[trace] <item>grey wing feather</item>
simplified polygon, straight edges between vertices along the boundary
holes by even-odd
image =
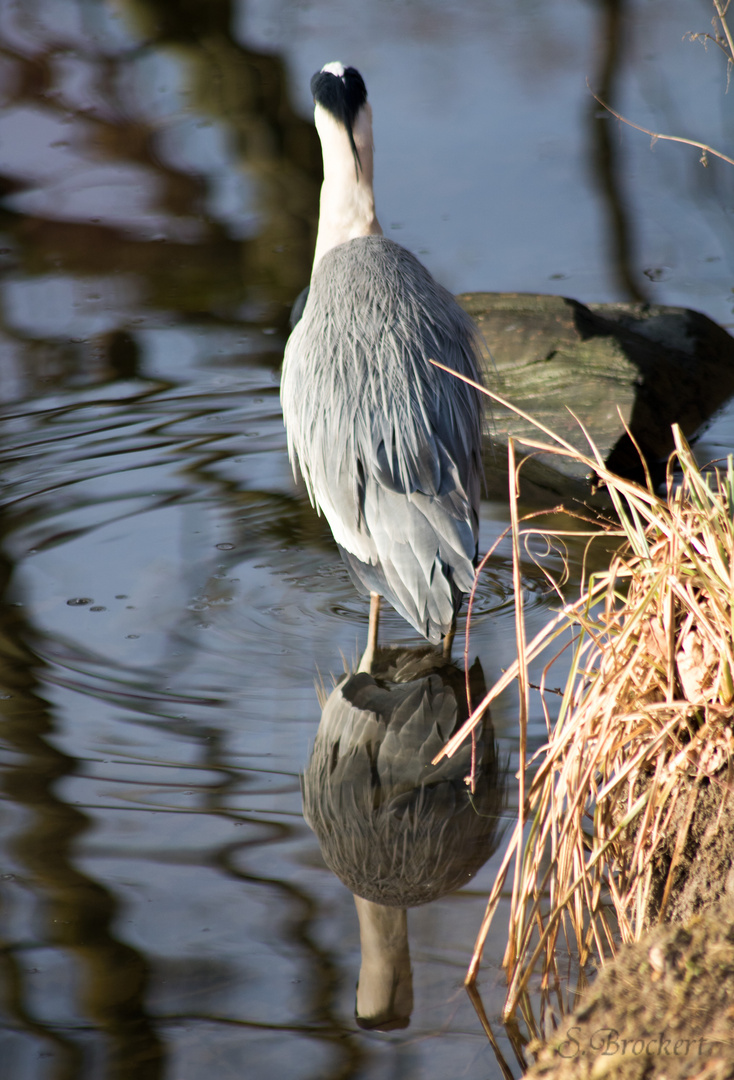
[[[305,308],[286,346],[281,394],[292,463],[298,462],[312,501],[325,513],[354,581],[364,590],[381,592],[410,623],[433,642],[450,629],[463,593],[471,588],[478,533],[482,408],[480,393],[430,364],[433,358],[479,382],[476,333],[470,319],[411,253],[383,237],[363,237],[338,246],[325,255],[315,270]]]

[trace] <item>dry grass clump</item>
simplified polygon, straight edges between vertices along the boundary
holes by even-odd
[[[606,484],[622,524],[623,542],[608,570],[591,578],[580,599],[565,607],[533,641],[525,643],[518,613],[518,659],[474,713],[476,718],[497,693],[517,677],[521,700],[520,808],[517,821],[491,895],[466,982],[471,993],[489,926],[501,897],[512,887],[509,935],[503,962],[509,984],[502,1018],[511,1022],[520,1009],[532,1036],[538,1036],[550,1017],[567,1012],[570,1001],[566,975],[569,955],[582,973],[589,960],[603,965],[623,942],[636,941],[649,922],[664,918],[701,787],[719,784],[723,796],[731,781],[734,706],[734,464],[702,475],[681,433],[675,429],[676,449],[669,467],[667,498],[608,474],[599,460],[588,459]],[[529,689],[528,662],[552,650],[540,688],[548,731],[548,742],[526,763],[524,727]],[[559,709],[542,691],[555,661],[570,649],[573,660]],[[541,992],[541,1024],[537,1023],[528,993]],[[474,716],[445,749],[449,754],[470,729]],[[522,525],[515,522],[515,548],[519,550]],[[683,472],[674,480],[674,464]]]

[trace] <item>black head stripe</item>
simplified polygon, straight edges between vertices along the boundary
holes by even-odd
[[[359,111],[367,100],[366,86],[359,72],[354,67],[349,67],[344,70],[344,76],[339,76],[327,71],[319,71],[312,77],[310,86],[314,101],[326,110],[340,123],[345,127],[348,133],[355,161],[356,172],[362,167],[354,140],[353,131],[354,122]]]

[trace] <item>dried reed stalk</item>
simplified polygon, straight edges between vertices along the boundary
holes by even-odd
[[[569,456],[596,472],[614,504],[624,543],[605,572],[593,575],[577,600],[564,606],[529,643],[518,610],[518,660],[505,672],[436,759],[453,754],[480,721],[490,702],[517,679],[521,690],[520,810],[488,901],[465,982],[475,1000],[475,983],[487,934],[513,865],[510,924],[504,961],[509,986],[502,1015],[512,1039],[518,1009],[535,1037],[540,1033],[528,994],[532,976],[540,974],[540,1028],[550,1014],[567,1011],[570,1001],[560,956],[574,957],[581,974],[591,958],[602,965],[625,942],[635,941],[651,919],[663,917],[690,825],[699,785],[729,769],[734,753],[734,461],[730,456],[725,470],[701,472],[679,427],[673,426],[675,450],[669,461],[666,497],[631,482],[610,474],[587,432],[590,455],[581,455],[566,441],[486,388],[482,392],[530,421],[551,441],[521,440],[528,448]],[[543,684],[559,655],[559,638],[572,635],[572,662],[555,722],[551,705],[542,697],[549,739],[528,764],[524,759],[528,664],[555,649],[544,667]],[[522,534],[516,506],[516,467],[510,446],[510,478],[516,595]],[[684,807],[681,827],[672,848],[667,833],[679,805]],[[522,1040],[512,1040],[522,1062]],[[673,477],[676,464],[683,480]]]
[[[527,992],[533,972],[540,971],[541,1010],[551,1004],[551,991],[561,1013],[568,1007],[558,958],[561,939],[582,968],[592,957],[601,964],[614,955],[619,943],[636,940],[651,918],[663,916],[691,820],[699,784],[722,769],[731,757],[734,690],[734,468],[730,457],[725,473],[701,474],[680,431],[675,430],[676,458],[684,477],[676,487],[670,469],[667,500],[626,502],[625,493],[606,478],[626,532],[627,545],[565,615],[574,635],[574,656],[561,707],[546,746],[536,755],[537,768],[490,899],[467,979],[474,979],[491,917],[513,857],[519,882],[513,890],[508,945],[504,960],[509,984],[503,1016],[508,1020],[521,1008],[527,1020]],[[667,829],[681,799],[686,810],[671,856]],[[653,893],[661,873],[666,875],[661,901],[656,905]]]
[[[527,663],[554,648],[561,633],[572,634],[572,666],[554,723],[551,704],[543,700],[549,731],[547,743],[527,766],[521,753],[519,814],[489,899],[466,980],[473,987],[489,927],[511,873],[510,929],[503,963],[509,984],[502,1018],[510,1022],[520,1010],[532,1034],[539,1034],[528,993],[533,975],[539,976],[541,1013],[564,1013],[571,1003],[560,957],[572,956],[581,970],[592,959],[601,964],[614,955],[620,943],[636,940],[651,919],[663,915],[692,818],[698,786],[726,766],[733,751],[734,679],[734,466],[730,457],[726,470],[701,474],[680,431],[674,427],[676,449],[669,467],[666,499],[608,474],[592,446],[593,462],[616,506],[625,541],[606,571],[593,577],[577,601],[568,605],[528,644],[518,622],[519,660],[496,685],[445,751],[450,754],[471,729],[489,702],[516,677],[521,685],[521,721],[526,715]],[[683,824],[673,845],[667,833],[680,802]],[[522,528],[512,510],[517,574]],[[674,484],[673,463],[681,468],[683,480]],[[556,658],[549,659],[543,681]]]

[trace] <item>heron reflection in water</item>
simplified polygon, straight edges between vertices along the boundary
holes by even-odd
[[[481,456],[482,405],[480,392],[429,363],[434,359],[478,382],[479,356],[476,328],[469,317],[411,253],[383,236],[374,207],[372,115],[362,76],[353,68],[330,62],[311,81],[324,170],[317,241],[310,288],[285,349],[281,396],[291,462],[297,461],[312,503],[325,515],[355,585],[371,597],[369,638],[359,670],[369,671],[375,653],[381,595],[431,643],[443,642],[448,656],[461,598],[472,588],[477,551]]]
[[[464,673],[427,646],[417,649],[377,649],[372,671],[343,676],[326,701],[311,757],[303,777],[304,816],[317,837],[325,863],[354,894],[359,921],[362,956],[355,1011],[360,1027],[388,1030],[408,1026],[413,1000],[406,908],[431,901],[464,885],[488,859],[499,843],[504,787],[489,719],[476,738],[476,789],[472,795],[465,780],[471,769],[471,746],[468,742],[454,757],[433,766],[430,761],[468,716]],[[473,700],[484,695],[484,678],[477,660],[470,673]]]

